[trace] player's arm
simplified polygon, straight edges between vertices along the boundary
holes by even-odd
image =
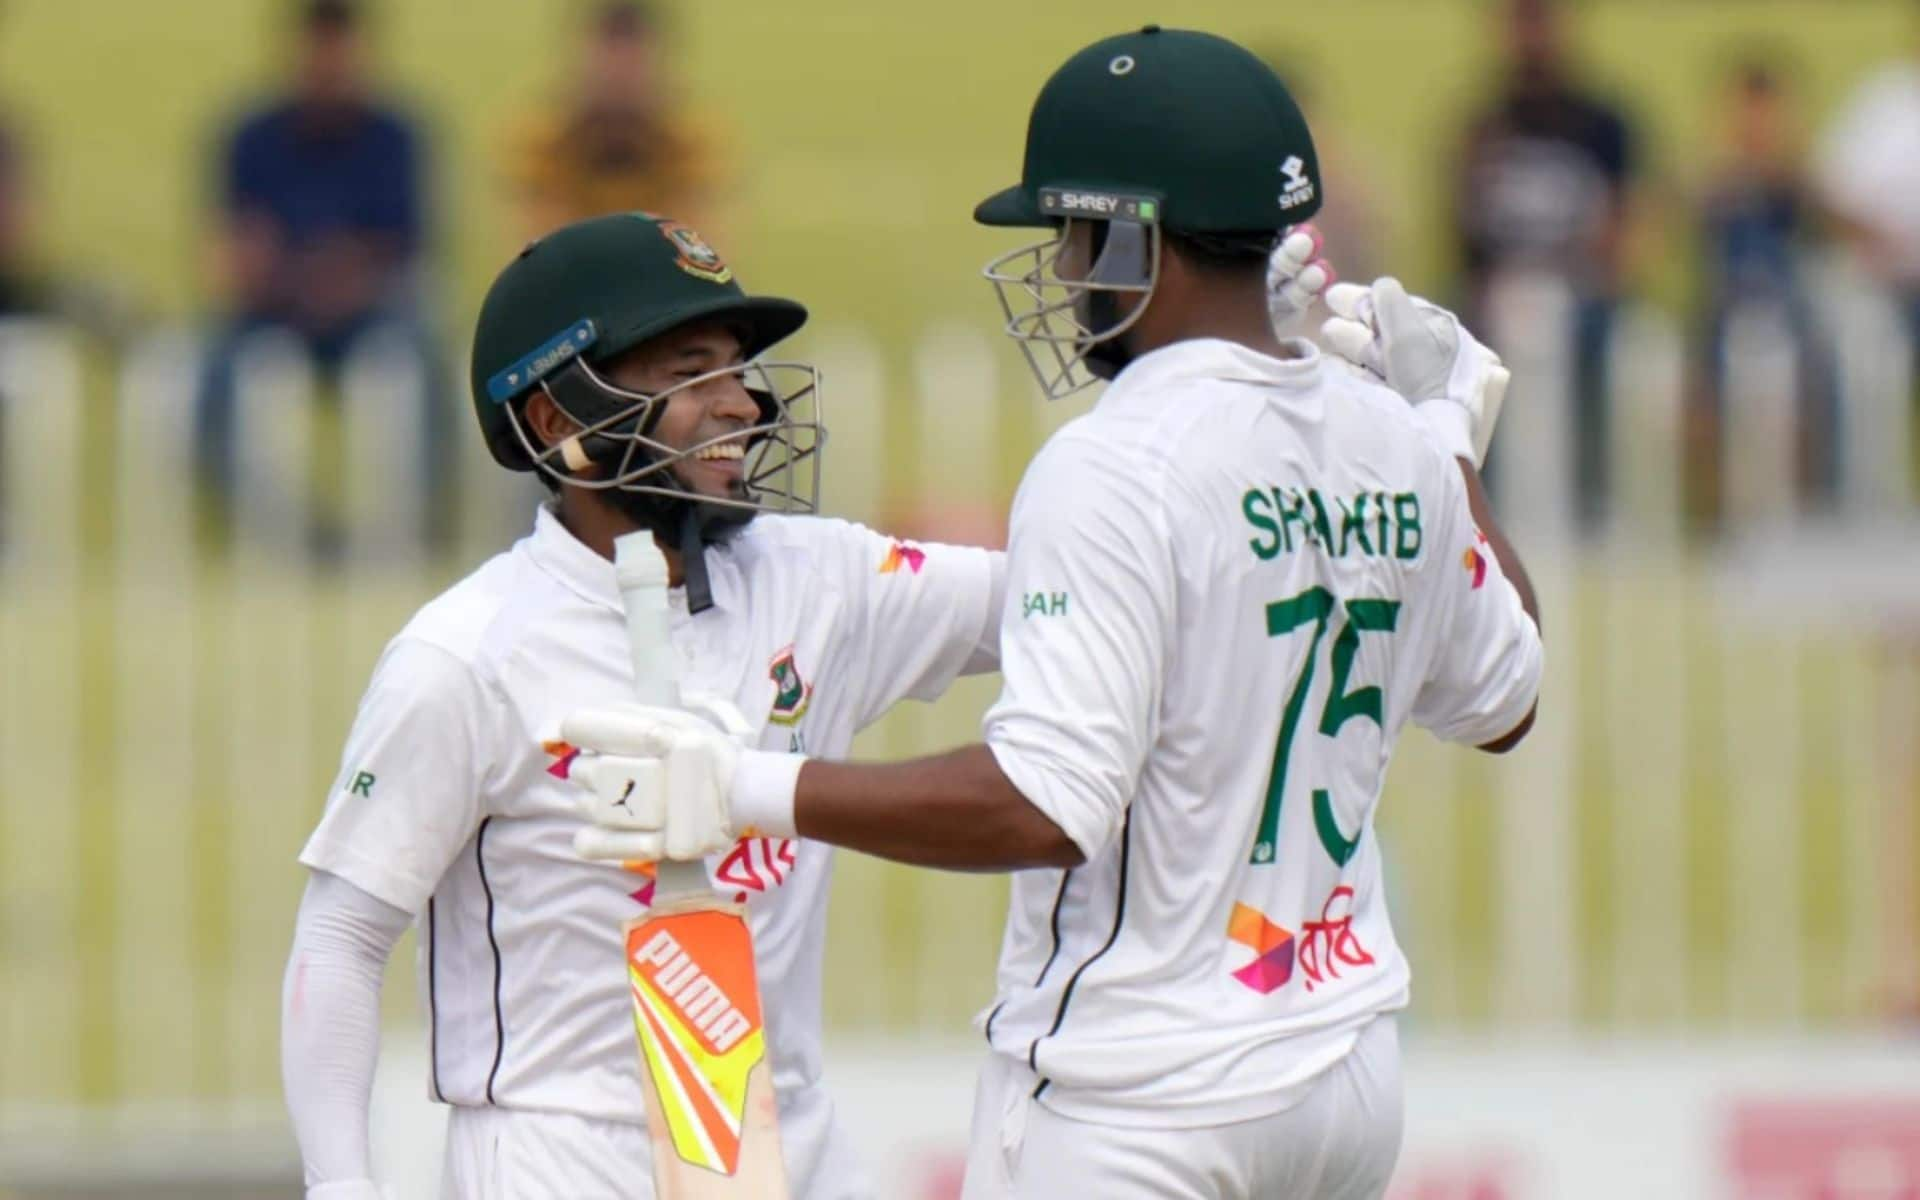
[[[1502,575],[1517,594],[1521,608],[1533,624],[1536,641],[1544,636],[1537,600],[1530,579],[1518,554],[1494,517],[1479,472],[1469,459],[1457,458],[1469,505],[1475,526],[1485,538]],[[1534,723],[1537,711],[1537,697],[1518,725],[1509,732],[1478,746],[1483,752],[1503,754],[1515,748],[1529,733]]]
[[[809,760],[799,770],[793,798],[794,823],[799,835],[905,863],[959,870],[1007,870],[1037,867],[1073,867],[1084,861],[1083,851],[1056,822],[1031,803],[1007,777],[987,745],[977,744],[936,755],[896,763],[862,764]]]
[[[716,847],[746,835],[806,836],[917,865],[979,870],[1071,865],[1092,857],[1118,837],[1152,738],[1173,607],[1172,543],[1158,507],[1161,488],[1090,438],[1055,439],[1031,468],[1015,508],[1000,639],[1004,690],[985,720],[985,744],[893,765],[830,763],[739,747],[701,721],[658,709],[591,710],[568,717],[561,734],[583,752],[572,777],[591,794],[582,804],[595,824],[647,834],[673,828],[666,845]]]
[[[368,1113],[377,1060],[382,977],[393,948],[413,918],[329,872],[313,872],[301,903],[283,985],[282,1016],[282,1078],[287,1105],[303,1161],[308,1200],[378,1200],[369,1157]]]
[[[287,1102],[304,1159],[310,1200],[359,1200],[378,1196],[370,1177],[367,1109],[377,1051],[379,984],[394,942],[431,895],[447,866],[470,840],[481,816],[482,781],[499,735],[488,722],[497,708],[464,662],[437,646],[402,637],[384,652],[359,708],[324,815],[299,858],[313,872],[298,916],[283,992],[282,1059]]]

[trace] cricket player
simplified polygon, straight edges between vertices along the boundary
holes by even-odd
[[[804,323],[800,304],[745,294],[720,256],[688,227],[630,213],[573,224],[531,245],[496,279],[480,313],[471,369],[474,404],[490,452],[504,468],[541,472],[555,493],[527,536],[423,608],[385,649],[359,708],[324,815],[300,857],[310,872],[284,985],[283,1073],[311,1200],[372,1199],[367,1133],[382,971],[398,936],[418,921],[434,1100],[451,1105],[442,1194],[462,1200],[632,1200],[652,1196],[651,1160],[619,925],[648,904],[649,877],[575,856],[577,809],[569,748],[550,740],[566,712],[632,696],[631,660],[611,556],[615,536],[650,528],[670,562],[674,645],[691,701],[749,712],[750,743],[771,750],[846,755],[852,736],[904,697],[934,698],[958,675],[995,668],[1004,558],[980,549],[900,543],[848,522],[761,512],[812,509],[820,438],[811,367],[754,360]],[[819,980],[832,852],[827,845],[768,835],[716,845],[707,865],[716,888],[744,896],[755,941],[787,1173],[798,1198],[870,1194],[821,1082]]]
[[[977,1198],[1379,1197],[1399,1152],[1401,1103],[1395,1013],[1408,1002],[1409,974],[1386,909],[1373,816],[1397,736],[1410,720],[1445,738],[1499,753],[1518,743],[1532,723],[1543,655],[1530,584],[1488,510],[1477,472],[1505,389],[1505,368],[1445,312],[1412,299],[1392,280],[1333,288],[1325,336],[1338,358],[1270,331],[1261,271],[1278,232],[1317,209],[1322,186],[1309,131],[1282,82],[1255,57],[1225,39],[1152,27],[1090,45],[1051,76],[1031,111],[1022,180],[976,209],[984,224],[1050,228],[1049,240],[989,265],[1009,322],[1049,397],[1110,379],[1093,412],[1059,430],[1032,462],[1014,504],[1000,648],[1005,689],[984,720],[984,744],[899,764],[846,764],[778,749],[741,749],[685,713],[627,704],[576,712],[564,725],[569,742],[598,757],[583,808],[610,836],[718,847],[747,826],[941,868],[1016,870],[994,1001],[981,1022],[991,1050],[977,1092],[965,1194]]]

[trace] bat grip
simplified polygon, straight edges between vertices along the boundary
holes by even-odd
[[[626,615],[636,696],[643,704],[676,708],[681,706],[679,668],[672,649],[668,570],[665,558],[648,531],[641,530],[615,539],[615,569]],[[712,894],[704,861],[681,862],[664,859],[656,864],[654,908],[671,898]]]

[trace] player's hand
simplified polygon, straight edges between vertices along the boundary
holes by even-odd
[[[735,705],[716,697],[688,696],[682,709],[631,705],[578,711],[563,721],[560,736],[580,752],[570,767],[569,779],[582,788],[581,811],[589,823],[575,832],[575,852],[585,858],[604,861],[694,860],[729,847],[735,840],[729,798],[739,758],[751,731]]]
[[[1266,279],[1266,292],[1270,324],[1276,337],[1287,337],[1286,327],[1309,308],[1315,298],[1327,289],[1336,278],[1333,268],[1320,254],[1323,244],[1321,233],[1312,224],[1300,224],[1286,231],[1270,255]]]
[[[1497,422],[1510,376],[1498,356],[1474,338],[1450,311],[1409,295],[1397,280],[1385,276],[1369,287],[1342,283],[1327,289],[1326,302],[1336,315],[1321,327],[1326,343],[1340,357],[1378,379],[1416,406],[1416,413],[1451,454],[1482,464]]]

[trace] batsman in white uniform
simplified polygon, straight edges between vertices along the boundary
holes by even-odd
[[[620,923],[646,910],[649,876],[574,855],[577,807],[570,748],[553,738],[566,712],[632,696],[631,658],[610,549],[618,533],[652,528],[673,572],[673,642],[687,690],[738,707],[758,747],[845,755],[854,734],[904,697],[934,698],[959,674],[994,669],[1004,558],[980,549],[900,543],[845,522],[759,511],[811,508],[819,438],[811,367],[750,361],[806,319],[799,304],[744,295],[725,263],[690,229],[634,213],[572,225],[532,245],[497,278],[479,318],[473,365],[474,402],[491,452],[504,467],[544,472],[556,493],[526,537],[423,608],[381,655],[353,726],[323,818],[300,857],[311,870],[284,985],[284,1081],[312,1200],[376,1198],[368,1155],[368,1101],[375,1064],[381,971],[400,933],[418,920],[434,1099],[452,1105],[442,1194],[462,1200],[636,1200],[653,1191]],[[822,1084],[819,982],[832,849],[787,837],[755,837],[716,847],[707,864],[716,888],[745,898],[755,945],[787,1173],[798,1198],[870,1195]]]
[[[1022,180],[976,210],[985,224],[1052,226],[1052,239],[992,263],[1009,323],[1050,397],[1108,378],[1094,411],[1056,433],[1028,469],[1014,507],[1000,647],[1006,686],[984,721],[984,743],[920,761],[864,766],[737,747],[673,711],[625,705],[569,718],[601,758],[588,811],[632,836],[720,847],[737,827],[780,831],[917,864],[1017,870],[994,999],[981,1020],[991,1051],[978,1088],[965,1194],[975,1198],[1376,1197],[1385,1191],[1401,1140],[1396,1012],[1408,1002],[1409,972],[1388,917],[1373,818],[1396,737],[1408,722],[1491,752],[1511,748],[1531,726],[1543,659],[1530,585],[1487,509],[1477,472],[1505,390],[1506,371],[1446,313],[1410,298],[1391,280],[1333,289],[1325,338],[1338,358],[1270,331],[1262,268],[1278,232],[1315,211],[1322,187],[1310,135],[1281,80],[1240,46],[1205,34],[1149,28],[1083,49],[1049,79],[1032,110]]]

